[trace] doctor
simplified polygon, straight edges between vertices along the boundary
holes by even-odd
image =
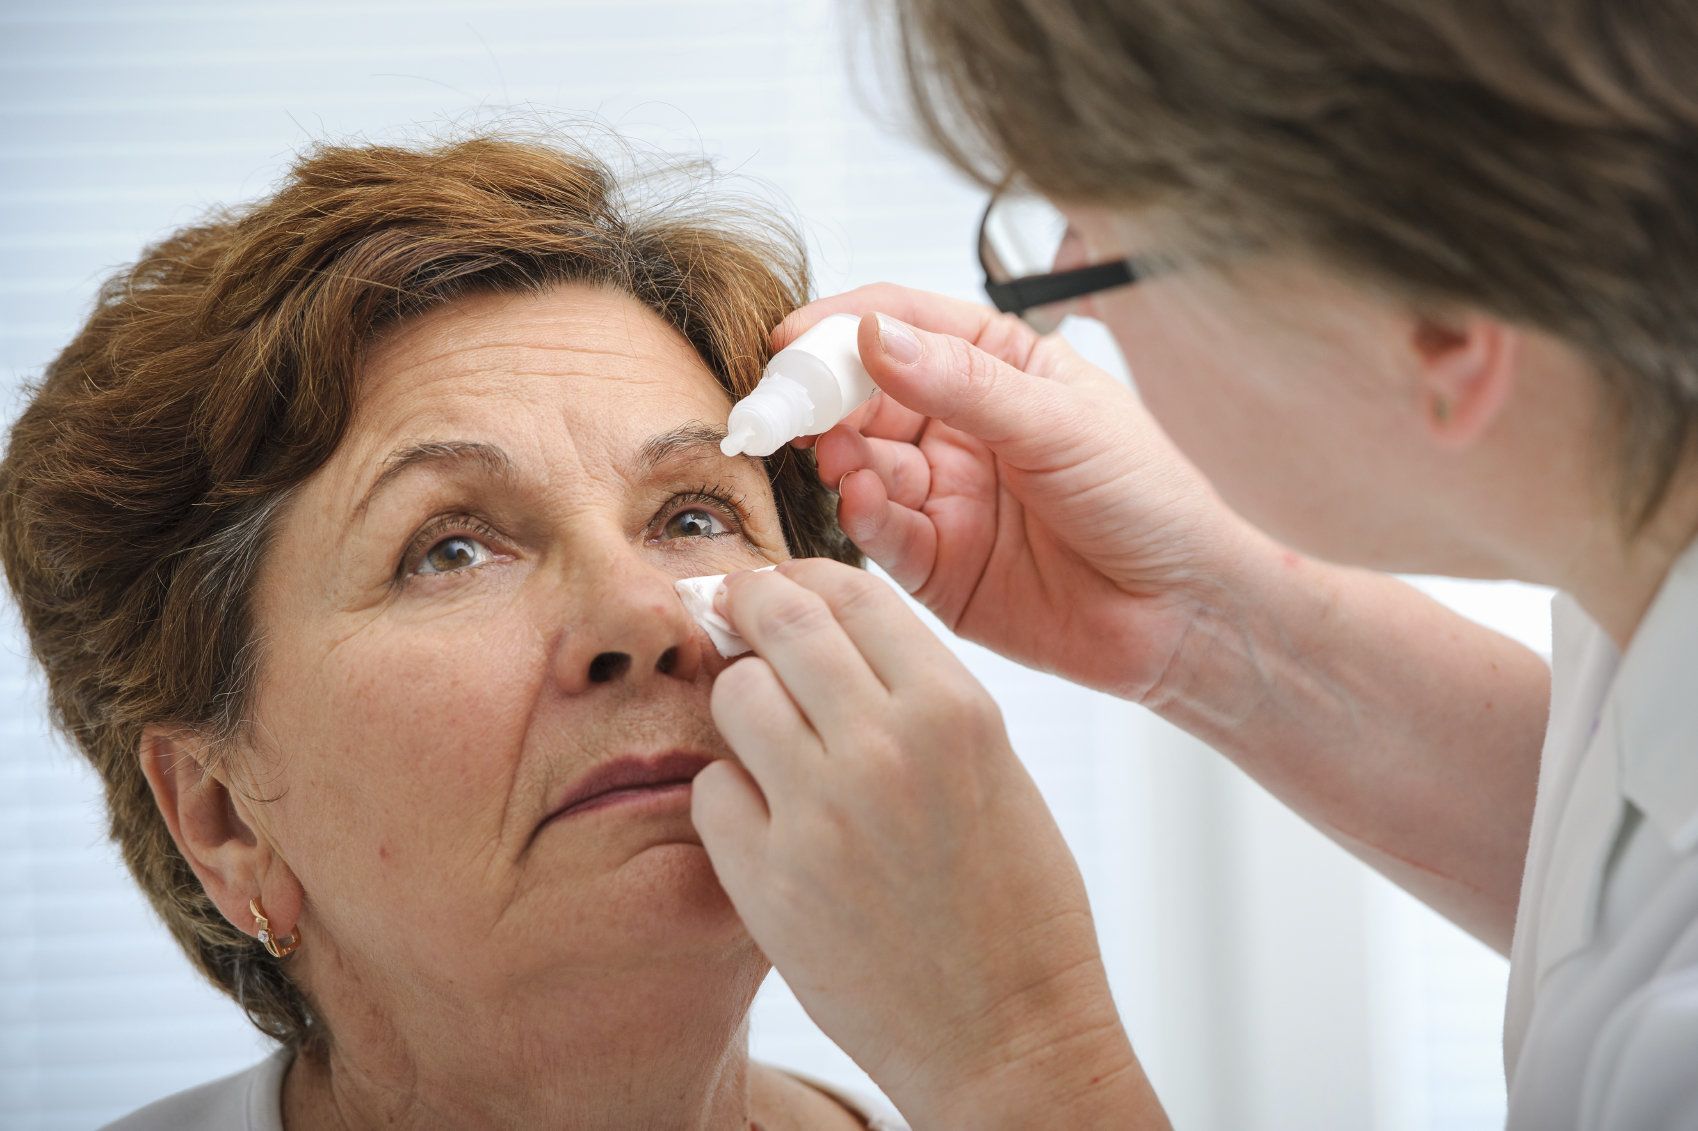
[[[1024,662],[1139,701],[1212,743],[1309,820],[1513,960],[1504,1039],[1511,1128],[1698,1128],[1698,167],[1698,11],[1686,4],[1480,3],[1476,0],[912,0],[892,9],[921,120],[942,152],[995,190],[979,243],[995,312],[886,285],[812,303],[775,330],[779,347],[831,312],[862,312],[859,347],[884,396],[816,442],[822,478],[839,488],[843,528],[953,630]],[[1166,1122],[1112,1008],[1081,902],[1031,896],[1074,886],[1042,815],[1000,803],[1008,752],[976,748],[958,680],[907,694],[905,614],[835,568],[803,563],[729,584],[726,612],[758,649],[715,689],[743,704],[733,741],[747,769],[721,763],[697,781],[695,816],[727,891],[810,1011],[922,1127],[1158,1126]],[[1400,570],[1554,585],[1554,667],[1385,576]],[[1137,400],[1045,333],[1066,303],[1110,326],[1139,385]],[[1045,199],[1065,218],[1043,243]]]

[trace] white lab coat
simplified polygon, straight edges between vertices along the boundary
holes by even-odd
[[[1698,1131],[1698,548],[1696,543],[1676,563],[1624,655],[1572,599],[1560,595],[1554,602],[1552,709],[1514,938],[1505,1031],[1510,1131],[1642,1131],[1665,1128]]]

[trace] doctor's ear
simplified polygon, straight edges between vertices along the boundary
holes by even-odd
[[[1492,425],[1509,401],[1516,379],[1520,332],[1502,321],[1470,311],[1451,315],[1422,314],[1412,323],[1411,340],[1417,371],[1418,408],[1429,434],[1444,447],[1463,448],[1475,443]]]
[[[251,934],[255,931],[248,901],[257,897],[283,935],[298,918],[303,899],[299,882],[259,829],[253,813],[258,803],[215,758],[215,749],[202,735],[188,729],[149,725],[144,729],[138,751],[141,767],[174,843],[226,920]]]

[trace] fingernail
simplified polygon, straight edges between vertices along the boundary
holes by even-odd
[[[904,365],[911,364],[919,359],[921,348],[919,341],[910,328],[903,323],[881,313],[876,316],[881,349],[894,361]]]
[[[726,613],[728,599],[726,585],[722,582],[715,592],[711,605],[713,611],[723,617]]]

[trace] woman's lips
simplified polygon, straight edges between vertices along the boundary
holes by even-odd
[[[652,786],[623,788],[599,794],[571,806],[556,815],[560,818],[567,818],[611,806],[636,802],[672,804],[688,798],[691,786],[689,782],[674,782]]]
[[[601,808],[639,802],[671,805],[688,798],[690,784],[696,774],[712,760],[709,756],[687,752],[671,752],[654,757],[625,756],[596,767],[577,780],[554,808],[547,820],[574,816]]]

